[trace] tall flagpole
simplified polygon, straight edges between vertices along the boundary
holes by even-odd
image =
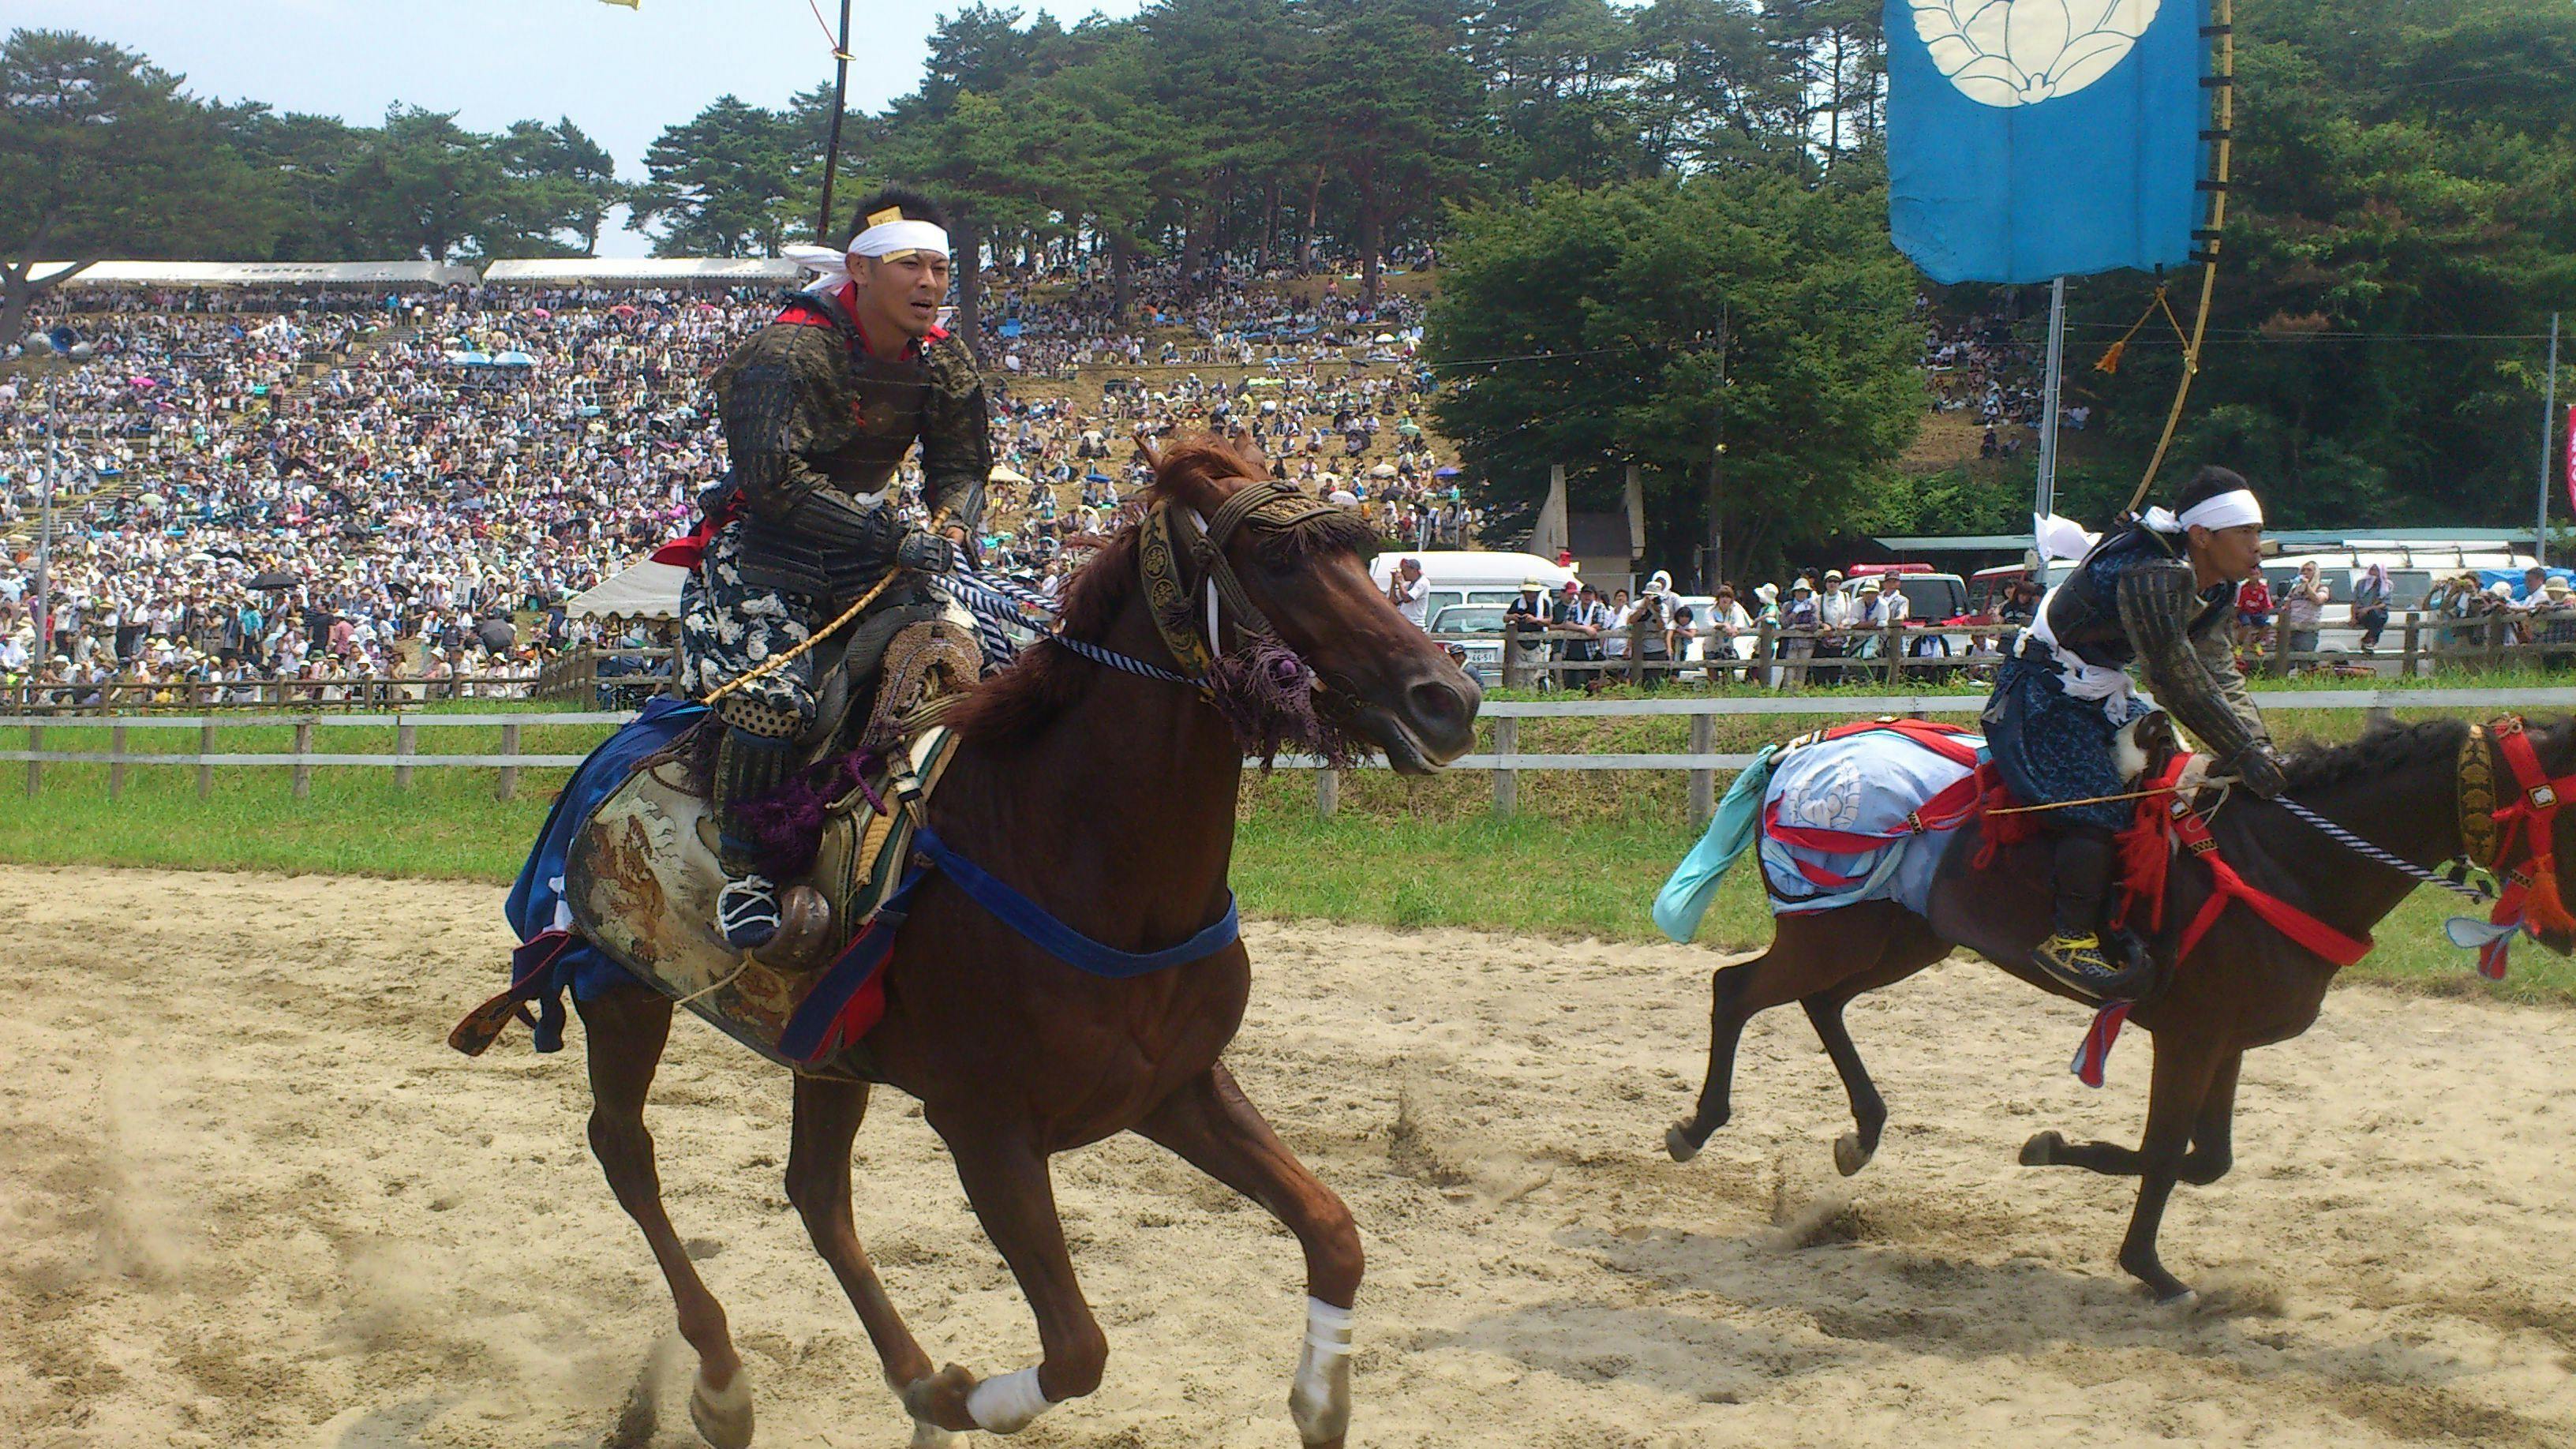
[[[2559,347],[2559,314],[2553,311],[2551,327],[2541,440],[2541,464],[2537,503],[2535,546],[2535,562],[2546,566],[2547,523],[2556,423],[2555,386]]]
[[[849,59],[851,0],[841,0],[838,37],[835,50],[836,76],[826,162],[817,227],[817,243],[828,246],[832,243],[833,223],[833,196],[846,97],[846,82]]]
[[[2052,279],[2042,417],[2039,430],[2038,476],[2033,512],[2042,519],[2054,513],[2062,368],[2066,278],[2062,275]]]
[[[54,505],[60,465],[54,442],[49,437],[45,447],[39,530],[34,583],[37,601],[35,613],[40,659],[48,659],[52,656],[54,627],[51,600],[50,556],[54,523]]]

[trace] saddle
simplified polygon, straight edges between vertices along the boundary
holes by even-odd
[[[815,648],[816,719],[797,739],[803,767],[852,749],[892,746],[905,737],[909,716],[933,699],[970,688],[980,676],[982,661],[970,621],[964,622],[943,602],[914,602],[880,609]],[[861,701],[870,702],[864,718],[856,713]]]
[[[626,970],[764,1056],[801,1071],[842,1074],[783,1052],[779,1040],[840,953],[877,915],[902,882],[922,808],[954,754],[955,738],[945,727],[932,727],[903,749],[879,758],[841,794],[825,803],[813,862],[784,893],[781,935],[756,953],[727,945],[712,925],[714,900],[726,880],[701,832],[712,808],[677,751],[667,752],[631,775],[591,816],[567,856],[563,895],[575,931]]]
[[[730,946],[713,928],[714,902],[725,881],[715,853],[716,832],[696,735],[713,733],[708,721],[638,767],[590,814],[566,855],[562,895],[574,931],[623,968],[754,1050],[802,1072],[849,1076],[844,1067],[802,1059],[780,1048],[781,1038],[851,943],[885,910],[906,879],[913,838],[956,747],[953,733],[936,723],[947,701],[977,681],[981,660],[971,632],[934,605],[897,607],[862,621],[818,668],[818,720],[799,740],[805,768],[788,786],[810,800],[816,834],[811,860],[782,890],[782,927],[776,939],[751,954]],[[882,1008],[882,981],[874,978],[840,1010],[842,1040],[854,1041]]]
[[[1980,813],[1944,845],[1919,910],[1938,932],[1995,961],[2025,960],[2049,930],[2055,877],[2046,839],[2048,810],[2032,810],[1997,789]],[[2163,836],[2147,843],[2132,828],[2119,840],[2105,939],[2111,951],[2132,968],[2148,968],[2148,984],[2134,1000],[2151,1002],[2169,986],[2178,957],[2150,919],[2164,889]],[[2124,792],[2155,791],[2129,806],[2133,817],[2165,819],[2169,804],[2194,800],[2208,762],[2185,752],[2168,716],[2157,710],[2122,728],[2113,745]]]

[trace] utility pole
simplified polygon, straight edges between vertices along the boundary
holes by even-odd
[[[841,0],[838,37],[835,50],[836,76],[817,231],[817,244],[830,246],[833,230],[833,195],[845,105],[847,71],[849,62],[851,0]]]
[[[2039,436],[2038,474],[2033,513],[2042,518],[2053,514],[2058,456],[2058,436],[2061,396],[2066,278],[2061,276],[2052,279],[2044,381],[2043,415]]]
[[[2559,347],[2559,313],[2553,312],[2551,326],[2541,439],[2541,463],[2537,496],[2535,562],[2546,566],[2547,520],[2556,426],[2555,385]]]
[[[50,603],[50,548],[53,529],[54,500],[59,463],[55,446],[50,437],[46,443],[40,500],[40,523],[34,585],[37,603],[34,611],[38,636],[36,653],[40,662],[52,656],[54,631]]]
[[[1722,561],[1723,532],[1722,513],[1726,368],[1732,306],[1722,310],[1718,339],[1717,395],[1714,411],[1708,506],[1708,537],[1705,569],[1701,584],[1703,590],[1713,595],[1723,578]]]

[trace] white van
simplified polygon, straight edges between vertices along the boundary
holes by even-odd
[[[1390,547],[1375,557],[1370,566],[1371,579],[1383,592],[1388,586],[1401,559],[1419,559],[1426,590],[1426,620],[1436,618],[1444,607],[1463,604],[1489,604],[1501,608],[1517,597],[1524,581],[1536,579],[1553,592],[1578,577],[1575,571],[1536,554],[1488,551],[1406,551]]]

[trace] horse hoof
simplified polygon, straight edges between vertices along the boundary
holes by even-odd
[[[702,1368],[693,1383],[690,1399],[690,1416],[702,1439],[714,1449],[749,1449],[754,1431],[753,1404],[745,1370],[738,1369],[729,1384],[722,1390],[710,1389]]]
[[[1864,1146],[1857,1133],[1846,1133],[1837,1138],[1833,1146],[1834,1163],[1840,1175],[1847,1177],[1854,1175],[1868,1165],[1874,1157],[1874,1147]]]
[[[2197,1291],[2186,1287],[2176,1292],[2158,1299],[2157,1306],[2162,1309],[2187,1310],[2195,1306],[2200,1301]]]
[[[953,1449],[962,1442],[961,1436],[929,1423],[916,1420],[910,1449]]]
[[[1702,1144],[1691,1139],[1686,1124],[1676,1124],[1667,1129],[1665,1143],[1670,1157],[1677,1163],[1685,1163],[1691,1160],[1700,1152]]]
[[[920,1439],[922,1431],[963,1433],[977,1427],[967,1407],[968,1396],[976,1385],[975,1376],[961,1365],[949,1364],[934,1374],[904,1386],[900,1395],[904,1407],[916,1423],[916,1443],[939,1443]]]
[[[2046,1166],[2057,1164],[2057,1154],[2065,1145],[2062,1134],[2054,1129],[2033,1135],[2020,1150],[2018,1161],[2021,1166]]]

